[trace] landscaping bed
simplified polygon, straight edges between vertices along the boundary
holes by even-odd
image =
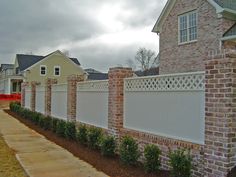
[[[96,168],[97,170],[102,171],[108,175],[114,177],[166,177],[170,177],[170,176],[169,172],[165,171],[159,171],[159,172],[155,174],[151,173],[146,173],[143,168],[140,164],[133,166],[127,166],[122,164],[118,156],[112,157],[110,157],[102,156],[100,151],[89,148],[85,145],[80,144],[75,141],[66,139],[58,136],[58,135],[51,131],[42,129],[42,128],[37,125],[36,125],[31,121],[27,119],[23,118],[15,113],[9,110],[5,110],[8,114],[14,117],[27,126],[32,129],[43,135],[48,139],[53,142],[54,142],[64,148],[71,152],[72,154],[87,162]]]

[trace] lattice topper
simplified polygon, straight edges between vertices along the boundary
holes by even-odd
[[[80,91],[108,91],[108,80],[104,80],[100,81],[93,81],[79,82],[78,85],[77,90]]]
[[[131,78],[125,79],[125,91],[178,91],[199,90],[204,90],[205,86],[204,81],[205,77],[204,72],[197,72],[193,73],[176,74],[168,75],[164,75],[147,77],[133,78]]]

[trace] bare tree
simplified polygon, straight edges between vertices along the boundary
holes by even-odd
[[[139,63],[140,66],[143,71],[147,70],[153,67],[157,67],[159,63],[159,55],[155,55],[157,54],[155,52],[151,50],[147,50],[146,48],[139,48],[135,56],[135,60]]]

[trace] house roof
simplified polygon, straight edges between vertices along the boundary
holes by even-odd
[[[18,54],[17,53],[16,58],[18,62],[19,68],[20,71],[24,71],[26,69],[30,67],[36,63],[40,61],[50,55],[51,54],[49,54],[45,56],[31,55],[22,54]],[[70,58],[75,64],[80,65],[79,60],[78,62],[77,58]]]
[[[224,16],[224,17],[232,20],[236,20],[236,2],[232,2],[232,0],[207,0],[214,8],[215,6],[216,12],[219,16]],[[168,0],[164,8],[161,13],[161,14],[155,24],[152,30],[152,32],[158,33],[157,34],[161,32],[161,29],[163,24],[174,6],[176,2],[176,0]]]
[[[159,75],[159,67],[155,67],[151,68],[147,70],[144,71],[140,70],[134,72],[138,77],[147,76]]]
[[[8,69],[13,69],[14,68],[14,64],[1,64],[1,68],[0,66],[1,70],[0,68],[1,71]]]
[[[107,80],[108,78],[108,73],[88,73],[88,80]]]

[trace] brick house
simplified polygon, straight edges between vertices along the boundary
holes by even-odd
[[[168,0],[168,1],[156,23],[152,31],[158,34],[160,38],[160,74],[175,73],[183,72],[204,71],[204,59],[209,55],[215,54],[227,48],[236,48],[236,0]]]

